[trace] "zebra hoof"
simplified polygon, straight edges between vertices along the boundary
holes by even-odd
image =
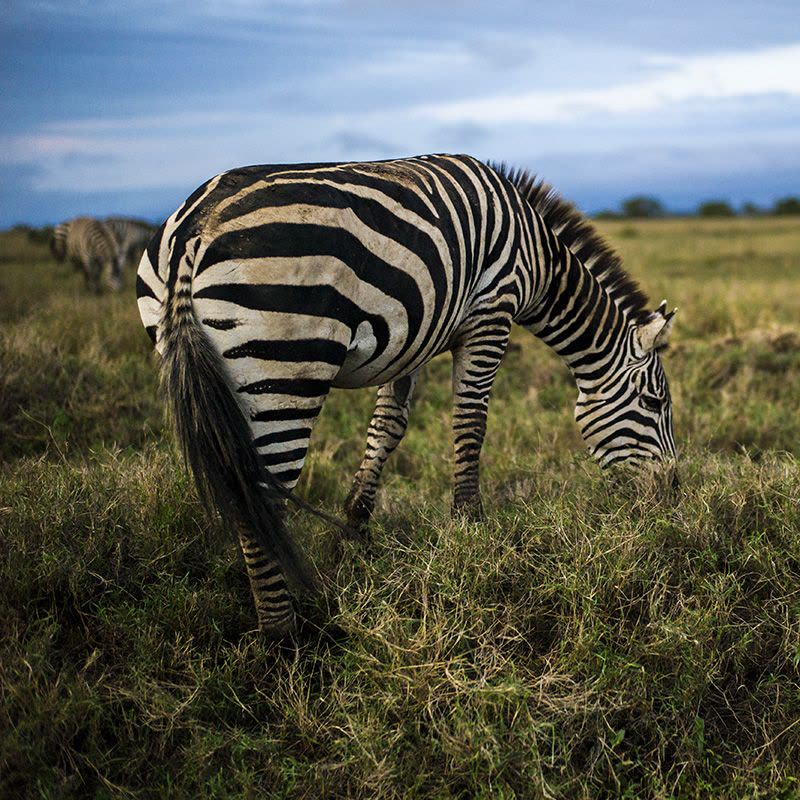
[[[343,531],[344,538],[364,544],[369,544],[370,540],[369,525],[372,512],[372,505],[358,499],[351,501],[349,497],[344,508],[346,514],[347,526],[347,531]]]
[[[294,638],[298,629],[296,617],[293,613],[292,616],[276,622],[273,620],[259,620],[259,636],[266,642],[286,642]]]
[[[354,557],[369,557],[372,552],[372,538],[371,533],[366,526],[356,531],[352,531],[352,535],[344,534],[332,542],[332,554],[335,560],[340,563],[347,561],[351,561]]]
[[[452,510],[452,518],[459,519],[469,522],[480,522],[485,519],[485,515],[482,503],[479,497],[464,500],[453,503]]]

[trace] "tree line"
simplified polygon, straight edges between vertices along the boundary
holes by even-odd
[[[788,196],[777,200],[770,207],[760,206],[752,202],[745,202],[736,209],[728,200],[714,199],[701,202],[693,212],[678,213],[669,211],[657,197],[649,195],[635,195],[622,201],[618,209],[606,209],[592,215],[597,219],[653,219],[669,217],[695,216],[705,218],[716,218],[800,215],[800,196]],[[26,233],[30,240],[37,243],[48,243],[52,235],[53,225],[38,227],[25,224],[17,224],[8,229]]]
[[[753,216],[772,215],[776,216],[793,215],[800,215],[800,197],[790,196],[778,200],[770,207],[762,207],[750,202],[745,202],[737,209],[728,201],[717,199],[701,202],[694,211],[687,214],[674,214],[668,211],[657,197],[646,195],[637,195],[623,200],[618,210],[604,210],[595,215],[599,219],[663,218],[669,216],[693,216],[709,218],[720,218],[740,216]]]

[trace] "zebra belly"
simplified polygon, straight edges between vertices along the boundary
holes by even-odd
[[[358,326],[348,349],[346,358],[339,372],[333,382],[333,386],[339,388],[357,388],[382,385],[414,370],[418,365],[415,358],[415,353],[404,347],[408,339],[408,330],[406,326],[399,330],[395,327],[391,332],[389,345],[381,349],[378,339],[371,323],[363,320]]]

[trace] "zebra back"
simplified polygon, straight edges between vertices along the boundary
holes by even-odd
[[[155,226],[143,220],[132,218],[112,216],[104,219],[104,222],[111,232],[119,248],[123,264],[133,260],[138,261],[156,230]]]

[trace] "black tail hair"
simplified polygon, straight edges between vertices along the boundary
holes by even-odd
[[[193,474],[201,500],[209,511],[217,511],[226,519],[244,527],[270,555],[277,558],[286,577],[308,590],[315,591],[317,583],[307,563],[291,538],[284,523],[282,499],[290,494],[260,462],[248,421],[226,382],[221,358],[196,321],[190,304],[180,290],[167,301],[168,307],[162,321],[164,336],[161,381],[170,415],[186,462]]]

